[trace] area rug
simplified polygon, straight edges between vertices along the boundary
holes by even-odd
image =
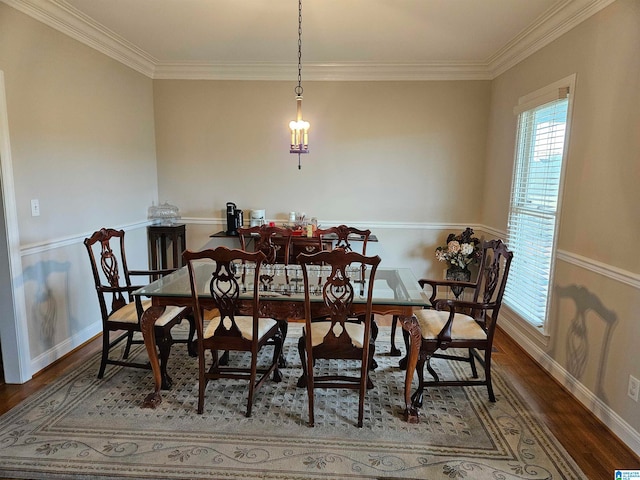
[[[439,388],[426,391],[419,424],[407,424],[403,419],[402,397],[404,373],[397,368],[398,359],[377,353],[378,368],[371,374],[375,387],[367,393],[363,428],[357,428],[357,391],[319,390],[316,394],[315,428],[308,427],[307,392],[295,386],[301,369],[296,346],[299,331],[297,326],[291,327],[285,348],[288,364],[280,384],[269,380],[257,394],[251,419],[245,417],[247,384],[239,381],[218,381],[208,385],[204,414],[197,415],[197,365],[195,359],[188,357],[183,344],[174,346],[169,371],[175,383],[172,389],[163,393],[163,401],[156,410],[140,408],[144,397],[153,389],[149,371],[110,366],[102,380],[95,379],[99,363],[98,356],[0,417],[0,478],[45,479],[302,479],[581,479],[585,477],[556,439],[533,415],[521,398],[503,379],[499,366],[494,364],[496,403],[488,402],[486,388]],[[466,367],[438,359],[434,366],[443,375],[467,376]],[[389,329],[382,327],[378,340],[379,349],[388,351]],[[329,363],[318,368],[356,369],[356,365]],[[231,356],[231,362],[242,363],[248,360],[241,354]],[[144,360],[146,354],[142,346],[132,353]]]

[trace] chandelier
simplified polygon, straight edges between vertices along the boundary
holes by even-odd
[[[299,0],[298,17],[298,83],[295,88],[297,111],[296,120],[289,123],[291,131],[291,144],[290,153],[298,154],[298,169],[301,169],[300,160],[300,155],[305,154],[309,152],[308,143],[308,132],[310,124],[302,119],[302,106],[303,92],[301,74],[302,43],[301,39],[302,35],[302,0]]]

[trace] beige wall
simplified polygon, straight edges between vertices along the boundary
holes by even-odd
[[[484,187],[484,223],[505,230],[514,150],[516,118],[512,111],[519,97],[573,73],[577,74],[573,119],[562,210],[562,221],[559,237],[559,248],[634,272],[640,272],[640,255],[630,255],[627,249],[614,246],[611,242],[630,241],[640,235],[639,209],[640,195],[637,182],[640,177],[640,135],[637,128],[640,123],[640,2],[621,0],[613,4],[493,81],[490,132],[487,160],[487,180]]]
[[[24,292],[31,365],[35,372],[100,331],[99,308],[82,239],[88,234],[104,226],[141,226],[146,219],[147,208],[157,196],[152,80],[9,7],[0,2],[0,70],[4,71],[15,197],[4,201],[16,203],[23,275],[12,280]],[[146,267],[146,241],[143,229],[140,236],[134,230],[128,239],[134,265]],[[31,217],[30,199],[39,199],[41,216]]]
[[[7,6],[0,2],[0,67],[5,73],[9,123],[21,241],[22,246],[96,230],[101,224],[110,225],[139,221],[146,217],[146,207],[156,198],[157,186],[153,113],[152,80]],[[40,199],[41,217],[30,217],[30,201],[34,198]]]
[[[517,329],[511,333],[519,336],[521,342],[541,349],[547,356],[543,361],[551,369],[564,370],[560,379],[583,395],[575,385],[581,384],[598,399],[589,406],[597,410],[600,402],[618,413],[636,432],[640,431],[640,407],[626,396],[629,374],[640,379],[640,363],[635,353],[640,335],[639,308],[640,256],[635,253],[640,231],[640,190],[637,183],[640,178],[640,55],[640,3],[635,0],[619,0],[592,17],[493,81],[484,191],[483,223],[505,232],[513,161],[516,121],[513,109],[519,97],[576,72],[575,97],[558,240],[559,251],[554,282],[547,344],[536,335]],[[575,293],[576,299],[566,295]]]
[[[160,199],[178,205],[186,217],[220,217],[227,201],[233,201],[248,214],[250,208],[265,208],[268,218],[286,220],[289,211],[303,211],[323,222],[426,222],[467,223],[476,221],[480,215],[483,172],[490,83],[485,81],[465,82],[304,82],[303,117],[311,123],[309,154],[302,156],[302,170],[297,170],[297,156],[288,153],[288,123],[295,114],[294,82],[154,81],[154,94]],[[462,195],[469,201],[457,201]]]

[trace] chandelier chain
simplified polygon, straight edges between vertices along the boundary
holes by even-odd
[[[302,96],[303,90],[301,83],[301,72],[302,68],[301,64],[302,52],[302,43],[301,39],[302,35],[302,0],[299,0],[298,23],[298,80],[298,84],[295,90],[296,95]]]

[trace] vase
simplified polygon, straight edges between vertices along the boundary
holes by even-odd
[[[448,280],[469,282],[471,278],[471,272],[467,268],[463,268],[452,266],[446,270],[446,279]],[[464,290],[464,287],[458,286],[452,286],[451,289],[456,299],[461,295]]]

